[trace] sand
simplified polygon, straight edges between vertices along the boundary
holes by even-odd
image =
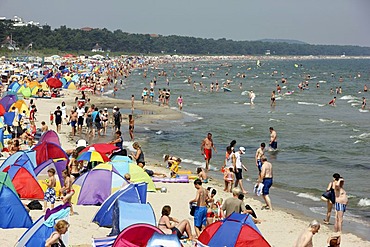
[[[308,225],[311,220],[299,215],[294,215],[282,209],[275,209],[271,212],[265,210],[261,210],[262,202],[262,198],[249,194],[244,201],[254,208],[259,219],[264,220],[258,227],[267,241],[273,246],[281,247],[292,246],[298,236]],[[164,205],[170,205],[172,208],[171,216],[181,219],[188,219],[193,225],[193,219],[189,212],[189,206],[188,202],[195,197],[195,189],[192,182],[188,184],[164,183],[156,183],[157,188],[166,187],[168,193],[148,193],[148,200],[151,204],[154,210],[157,221],[160,217],[161,210]],[[69,242],[70,246],[91,246],[92,237],[105,237],[111,229],[101,228],[90,222],[99,207],[95,206],[78,206],[74,205],[74,210],[76,214],[70,217]],[[66,90],[64,98],[54,99],[39,99],[35,101],[38,109],[36,126],[39,127],[42,120],[49,124],[49,114],[64,100],[68,108],[75,104],[74,99],[78,92]],[[153,105],[143,105],[138,100],[135,104],[135,108],[144,111],[153,111],[154,114],[145,114],[135,120],[135,125],[154,123],[160,119],[178,119],[182,117],[181,113],[170,109]],[[0,229],[0,246],[13,246],[26,229]],[[131,100],[110,99],[99,97],[92,97],[92,102],[98,106],[111,107],[116,105],[122,108],[131,109]],[[361,239],[353,234],[346,233],[342,235],[342,247],[361,247],[370,246],[370,242]],[[313,242],[315,246],[326,246],[327,239],[332,233],[333,225],[328,226],[322,225],[318,234],[314,236]],[[71,137],[69,137],[70,127],[66,125],[62,125],[62,134],[59,135],[64,149],[71,149],[75,148],[75,143]],[[164,162],[150,159],[150,153],[145,153],[149,169],[151,169],[168,174],[168,169],[153,164],[159,164]],[[223,188],[213,180],[204,187],[211,186],[217,190],[216,199],[221,198],[225,199],[231,196],[231,194],[223,192]],[[36,221],[42,214],[42,211],[31,211],[32,220]],[[125,117],[123,125],[123,129],[127,129],[127,120]],[[50,129],[54,129],[54,126],[49,126]],[[188,242],[186,246],[190,246]]]

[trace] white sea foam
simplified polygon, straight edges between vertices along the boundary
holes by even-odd
[[[326,81],[324,80],[320,80],[319,83],[326,83]]]
[[[250,105],[250,103],[249,102],[245,102],[244,105]]]
[[[183,159],[182,162],[192,164],[196,166],[205,166],[205,162],[195,161],[191,159]]]
[[[298,104],[303,105],[310,105],[319,106],[321,105],[317,103],[307,102],[298,102]]]
[[[357,205],[362,207],[366,207],[370,206],[370,199],[366,198],[362,198],[362,200],[361,198]]]
[[[352,103],[351,106],[359,106],[361,104],[357,103]]]
[[[351,100],[356,99],[356,97],[351,95],[347,95],[343,96],[339,99],[346,100]]]
[[[285,115],[295,115],[292,113],[288,113]]]
[[[103,95],[106,95],[114,93],[113,92],[113,90],[108,90],[108,91],[103,93]]]
[[[267,121],[271,122],[269,121],[281,122],[281,120],[271,118]]]
[[[356,140],[354,143],[355,144],[364,142],[361,140]]]
[[[347,101],[347,103],[358,103],[360,101],[356,100],[351,100]]]
[[[357,132],[361,131],[357,129],[352,129],[352,131]]]
[[[326,119],[319,119],[320,122],[330,122],[332,120]]]
[[[300,193],[296,196],[300,197],[313,200],[314,201],[320,201],[320,198],[317,197],[311,194],[305,193]]]
[[[369,110],[367,110],[359,109],[359,111],[364,113],[365,112],[369,112]]]
[[[160,130],[156,132],[157,135],[161,135],[163,132],[164,131]]]
[[[149,131],[150,131],[150,128],[146,127],[144,127],[144,130]]]

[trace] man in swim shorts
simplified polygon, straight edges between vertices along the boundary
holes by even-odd
[[[277,134],[273,127],[271,127],[269,128],[270,134],[270,141],[269,145],[271,149],[276,150],[277,148]]]
[[[210,133],[208,133],[206,138],[202,141],[201,147],[201,151],[202,155],[204,155],[206,162],[206,168],[207,172],[209,170],[209,166],[210,160],[212,157],[212,147],[217,154],[217,151],[214,145],[212,138],[212,134]]]
[[[256,165],[259,171],[259,173],[261,172],[262,164],[262,158],[264,155],[265,143],[261,143],[260,146],[260,148],[258,148],[255,155]]]
[[[196,203],[197,205],[195,209],[194,216],[194,223],[196,235],[198,238],[203,228],[203,226],[206,226],[207,207],[208,193],[206,189],[202,187],[202,182],[199,178],[194,181],[194,185],[197,190],[195,199],[189,201],[189,204]]]
[[[269,197],[269,190],[273,183],[273,174],[272,165],[269,161],[268,163],[266,156],[262,158],[262,163],[263,163],[260,175],[259,182],[261,182],[264,184],[263,191],[263,197],[266,204],[261,208],[272,210],[272,206],[271,201]]]
[[[337,232],[342,232],[343,215],[346,210],[346,207],[348,203],[348,197],[346,194],[346,192],[343,187],[344,183],[344,180],[341,176],[338,181],[334,181],[335,199],[335,220],[334,231]]]

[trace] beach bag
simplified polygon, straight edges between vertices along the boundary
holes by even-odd
[[[329,191],[324,192],[321,197],[321,200],[326,201],[330,200],[331,196],[332,197],[331,193],[332,193],[329,189]]]
[[[191,204],[190,207],[190,215],[193,216],[194,216],[195,212],[196,206],[195,204]]]
[[[30,202],[27,206],[30,210],[42,210],[42,206],[38,200],[34,200]]]

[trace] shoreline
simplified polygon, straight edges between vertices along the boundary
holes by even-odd
[[[304,230],[313,218],[290,209],[277,207],[271,212],[265,210],[261,210],[262,200],[256,198],[252,194],[249,188],[250,193],[244,200],[254,208],[259,218],[263,220],[262,224],[257,225],[268,242],[273,246],[291,246],[294,242],[302,230]],[[155,183],[158,188],[165,187],[168,189],[168,193],[148,193],[148,201],[152,204],[157,220],[159,219],[161,209],[163,205],[168,204],[173,207],[173,213],[174,217],[182,219],[188,219],[192,225],[193,219],[189,214],[188,201],[194,197],[195,191],[191,180],[189,184],[181,184]],[[77,215],[70,217],[71,228],[70,229],[70,244],[73,246],[91,246],[91,237],[102,237],[108,234],[111,229],[101,228],[90,222],[94,213],[99,208],[96,206],[74,206]],[[150,104],[142,105],[141,101],[135,100],[135,110],[144,112],[135,119],[135,127],[141,128],[146,125],[160,125],[159,121],[167,121],[183,119],[184,117],[183,113],[177,111],[166,107],[160,107],[154,104]],[[64,90],[65,98],[47,99],[36,100],[35,102],[39,110],[37,117],[37,128],[42,121],[46,121],[49,125],[49,112],[54,110],[56,106],[65,101],[69,110],[72,105],[75,105],[74,97],[80,93],[77,91]],[[113,108],[115,104],[122,110],[130,110],[131,106],[131,101],[103,96],[95,96],[91,97],[91,102],[100,108],[105,107]],[[7,239],[0,239],[0,245],[7,246],[13,246],[15,241],[21,236],[26,229],[0,229],[1,236],[8,236]],[[344,233],[342,236],[342,246],[369,246],[369,241],[364,240],[352,233]],[[70,126],[62,125],[62,134],[59,135],[64,150],[75,148],[75,142],[74,138],[70,136]],[[332,234],[331,226],[322,225],[320,231],[313,239],[314,246],[323,246],[328,236]],[[155,156],[149,153],[145,153],[148,166],[161,172],[168,174],[168,170],[163,166],[154,165],[164,163],[151,157]],[[217,189],[218,193],[216,197],[225,199],[230,197],[230,193],[223,192],[222,182],[214,177],[211,182],[203,187],[207,187],[210,185]],[[127,131],[127,121],[126,114],[123,112],[124,120],[122,124],[123,133],[127,139]],[[34,222],[41,214],[41,212],[35,211],[30,211]],[[93,141],[100,142],[104,139],[112,137],[111,136],[93,138]],[[49,129],[55,129],[55,126],[49,126]],[[81,138],[86,139],[85,134]]]

